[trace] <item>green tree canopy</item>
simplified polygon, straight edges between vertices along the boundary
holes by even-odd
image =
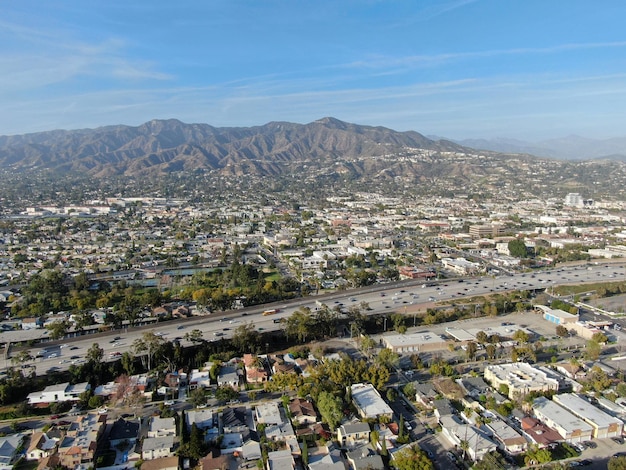
[[[414,444],[405,448],[402,450],[395,453],[394,458],[391,463],[397,470],[433,470],[433,464],[424,451],[420,449],[418,445]]]

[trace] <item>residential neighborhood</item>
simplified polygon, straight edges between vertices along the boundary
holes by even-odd
[[[626,404],[620,365],[621,308],[605,299],[610,289],[624,281],[623,266],[613,260],[625,251],[618,203],[582,202],[570,194],[565,202],[526,202],[514,213],[498,216],[498,207],[480,211],[472,200],[423,200],[413,208],[393,198],[363,194],[350,198],[328,198],[330,206],[321,211],[250,205],[209,212],[182,200],[109,198],[91,206],[26,208],[20,216],[4,218],[12,227],[3,234],[4,319],[0,339],[5,348],[6,404],[19,403],[18,383],[26,389],[23,413],[5,440],[6,465],[29,460],[41,468],[282,468],[405,468],[409,460],[431,468],[513,468],[556,461],[573,466],[619,458]],[[247,309],[271,301],[282,301],[287,307],[263,309],[262,317],[275,318],[270,329],[257,328]],[[208,338],[201,329],[179,321],[222,322],[222,332]],[[235,288],[215,285],[217,272],[239,277]],[[215,220],[211,233],[189,224],[190,216]],[[20,424],[43,412],[46,426],[19,430]],[[359,301],[360,289],[376,285],[375,302]],[[542,285],[537,278],[552,268],[562,281]],[[289,309],[289,302],[305,298],[318,299],[311,306]],[[180,336],[172,341],[162,329],[169,324],[179,325]],[[76,345],[86,336],[95,338],[86,354]],[[37,362],[56,360],[60,366],[41,371]],[[326,300],[329,293],[344,293],[344,303]],[[582,294],[568,294],[567,288],[580,282]],[[138,223],[130,231],[125,220],[131,213]],[[49,383],[37,388],[42,371]],[[244,317],[223,316],[241,310]],[[138,328],[135,341],[125,338]]]

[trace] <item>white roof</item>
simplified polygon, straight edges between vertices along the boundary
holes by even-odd
[[[447,341],[440,336],[430,331],[424,331],[408,334],[395,334],[383,336],[384,341],[390,346],[395,347],[400,347],[412,345],[427,344],[434,344]]]
[[[382,398],[376,390],[371,384],[353,384],[351,387],[351,392],[352,398],[358,407],[362,410],[366,417],[374,417],[382,415],[392,415],[393,411],[387,403]]]
[[[568,434],[578,430],[582,431],[584,433],[591,433],[593,430],[591,426],[584,421],[554,402],[544,397],[540,397],[534,400],[533,408],[536,413],[547,418],[565,430]]]
[[[597,408],[577,394],[569,393],[554,395],[553,400],[577,416],[588,422],[592,422],[597,428],[606,428],[613,424],[623,425],[622,421],[612,416]]]

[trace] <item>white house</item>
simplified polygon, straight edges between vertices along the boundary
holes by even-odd
[[[47,386],[43,391],[29,393],[27,397],[29,405],[56,403],[56,402],[77,401],[80,399],[80,395],[86,391],[90,390],[90,386],[88,382],[72,385],[68,382],[60,384]]]
[[[148,437],[155,438],[153,437],[176,436],[176,429],[175,420],[173,417],[169,418],[163,418],[156,416],[151,420],[148,432]]]

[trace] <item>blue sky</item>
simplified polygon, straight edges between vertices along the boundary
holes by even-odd
[[[598,138],[626,135],[626,3],[622,0],[428,0],[290,0],[104,1],[98,2],[21,0],[0,2],[0,135],[119,124],[138,125],[148,120],[171,118],[219,126],[253,126],[275,121],[306,123],[327,116],[358,124],[379,125],[401,131],[410,130],[453,138],[504,137],[537,140],[574,134]]]

